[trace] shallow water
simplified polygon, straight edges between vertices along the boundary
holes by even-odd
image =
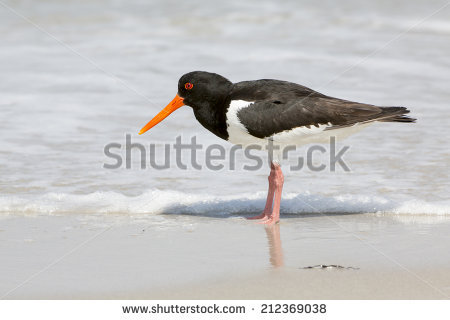
[[[119,299],[166,299],[208,299],[281,299],[302,298],[320,299],[324,297],[335,299],[352,298],[403,299],[446,298],[450,293],[448,234],[450,220],[439,224],[405,223],[396,220],[403,215],[382,217],[372,214],[301,216],[288,216],[275,226],[263,227],[238,217],[225,219],[187,215],[62,214],[54,216],[0,216],[0,254],[2,258],[0,277],[0,294],[3,299]],[[307,269],[318,265],[338,265],[346,268]]]
[[[189,107],[182,108],[144,136],[137,136],[139,129],[174,97],[179,76],[189,71],[206,70],[222,74],[234,82],[262,78],[274,78],[297,82],[332,96],[380,105],[406,105],[418,120],[416,124],[385,123],[373,125],[339,144],[351,146],[344,159],[352,171],[316,172],[308,169],[286,173],[282,212],[296,214],[315,212],[341,213],[356,212],[382,212],[388,214],[415,214],[450,215],[449,187],[450,81],[450,6],[418,23],[444,5],[446,1],[379,1],[375,3],[315,1],[268,2],[252,1],[203,2],[194,0],[180,3],[164,1],[128,1],[124,3],[113,1],[77,1],[5,2],[11,9],[0,7],[1,30],[0,71],[2,75],[0,109],[0,212],[6,214],[70,212],[175,213],[223,215],[256,212],[263,208],[268,168],[249,173],[237,165],[237,170],[183,170],[176,167],[172,157],[170,170],[139,169],[139,154],[133,153],[132,168],[105,169],[102,164],[112,162],[103,152],[104,146],[113,141],[125,145],[125,133],[132,134],[132,140],[146,145],[172,143],[179,134],[186,143],[194,134],[203,146],[198,159],[203,160],[206,146],[217,143],[229,150],[231,145],[208,132],[197,123]],[[160,163],[164,149],[157,149],[156,159]]]

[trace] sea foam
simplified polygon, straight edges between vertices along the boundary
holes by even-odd
[[[265,192],[252,193],[226,196],[216,196],[205,194],[186,193],[153,189],[145,192],[138,196],[128,196],[115,192],[97,192],[86,194],[47,193],[39,197],[10,196],[0,198],[0,213],[7,214],[59,214],[80,213],[87,214],[91,213],[140,214],[173,214],[223,216],[257,213],[261,211],[265,202]],[[370,213],[399,214],[450,215],[450,202],[398,201],[377,196],[345,195],[329,196],[306,193],[288,193],[284,194],[281,209],[282,214],[327,214]]]

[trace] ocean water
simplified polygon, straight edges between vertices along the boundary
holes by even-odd
[[[1,5],[0,82],[0,211],[1,215],[82,213],[155,214],[166,213],[223,216],[259,212],[264,206],[268,168],[253,171],[243,170],[243,152],[238,152],[236,170],[183,169],[176,167],[174,150],[170,151],[170,169],[141,168],[138,150],[133,150],[130,169],[125,168],[125,136],[129,134],[133,142],[146,146],[157,145],[153,155],[160,164],[164,159],[163,144],[174,143],[178,135],[185,143],[195,136],[202,147],[197,156],[203,164],[206,146],[219,143],[228,152],[232,146],[199,126],[189,106],[179,109],[162,123],[142,136],[137,135],[138,130],[174,97],[180,75],[193,70],[203,70],[219,73],[233,81],[272,78],[297,82],[332,96],[379,105],[407,106],[418,120],[416,124],[387,123],[375,124],[338,144],[350,147],[344,159],[351,170],[290,170],[286,172],[282,212],[290,214],[371,212],[398,215],[450,215],[449,151],[450,121],[450,6],[443,8],[447,1],[284,1],[97,1],[50,1],[6,1]],[[118,142],[123,147],[114,151],[123,157],[124,163],[119,169],[106,169],[103,165],[115,162],[104,154],[105,145]],[[183,154],[181,159],[188,161],[189,155]]]

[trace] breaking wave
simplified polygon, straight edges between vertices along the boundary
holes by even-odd
[[[265,203],[265,193],[241,194],[233,196],[216,196],[205,194],[192,194],[174,191],[167,191],[154,189],[145,192],[138,196],[127,196],[123,194],[114,192],[96,192],[84,195],[59,193],[48,193],[38,197],[34,196],[29,198],[17,196],[0,197],[0,213],[11,215],[18,214],[54,214],[77,213],[156,214],[181,214],[221,216],[257,213],[261,211]],[[330,214],[359,213],[410,214],[443,215],[450,215],[450,202],[430,202],[409,200],[401,202],[384,198],[350,194],[333,196],[317,195],[307,193],[288,193],[283,195],[281,212],[285,214],[308,214],[313,213]]]

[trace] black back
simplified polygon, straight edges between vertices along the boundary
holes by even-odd
[[[231,94],[231,100],[237,100],[256,101],[253,105],[238,111],[238,118],[251,134],[259,138],[269,137],[275,134],[298,127],[318,126],[322,124],[331,124],[328,130],[335,129],[376,120],[385,121],[415,121],[402,115],[410,112],[404,107],[380,107],[368,104],[358,103],[326,96],[309,88],[293,83],[276,80],[259,80],[241,82],[234,85]]]

